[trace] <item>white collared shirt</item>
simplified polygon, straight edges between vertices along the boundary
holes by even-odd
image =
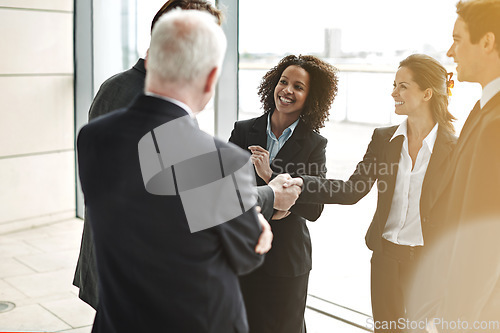
[[[499,92],[500,92],[500,77],[498,77],[486,85],[482,91],[482,96],[480,100],[480,103],[481,109],[485,106],[488,101],[492,98]]]
[[[172,103],[180,107],[187,112],[189,116],[193,119],[197,119],[195,115],[189,106],[182,102],[172,98],[154,93],[152,92],[146,91],[144,95],[151,96],[158,98],[163,99]]]
[[[391,141],[396,137],[402,135],[404,139],[401,151],[396,180],[394,193],[387,222],[382,236],[386,239],[396,244],[412,246],[423,246],[424,242],[422,232],[420,210],[420,200],[423,182],[433,149],[437,134],[438,125],[436,124],[423,141],[422,146],[419,151],[412,171],[412,161],[408,151],[407,119],[398,128],[391,139]]]

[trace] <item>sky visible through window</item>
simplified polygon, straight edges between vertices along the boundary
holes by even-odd
[[[340,33],[342,51],[346,53],[373,52],[391,55],[398,51],[408,50],[416,52],[433,51],[444,55],[451,44],[452,28],[456,17],[455,10],[456,0],[348,0],[289,0],[285,1],[269,0],[243,0],[239,2],[240,8],[240,53],[320,53],[324,52],[325,29],[338,29]]]
[[[446,53],[452,43],[452,33],[456,16],[456,0],[310,0],[306,1],[296,0],[279,1],[275,0],[239,0],[240,96],[240,119],[255,117],[260,111],[260,102],[256,95],[256,87],[265,71],[276,64],[285,54],[311,54],[325,59],[340,69],[339,93],[332,108],[330,119],[383,125],[400,123],[403,117],[394,115],[394,107],[391,95],[393,79],[400,61],[413,53],[423,53],[435,58],[451,72],[456,70],[452,58],[447,58]],[[458,119],[456,126],[459,132],[470,109],[479,97],[480,87],[474,84],[457,82],[455,76],[455,87],[450,103],[450,110]],[[366,108],[366,100],[370,100],[373,107]],[[361,90],[364,98],[359,99]],[[331,37],[326,36],[329,29]]]

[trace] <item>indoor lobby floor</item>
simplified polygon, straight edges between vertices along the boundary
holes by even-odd
[[[90,333],[95,311],[77,297],[78,289],[71,284],[78,256],[83,223],[81,219],[71,219],[44,226],[0,235],[0,302],[9,302],[16,305],[11,311],[0,312],[0,332],[57,332]],[[372,193],[355,206],[326,205],[321,218],[316,222],[308,224],[313,244],[313,267],[309,281],[308,308],[305,315],[308,333],[358,333],[367,331],[366,321],[369,316],[357,313],[367,314],[371,312],[369,293],[369,267],[370,253],[364,243],[364,235],[376,206],[376,193]],[[328,122],[322,132],[329,141],[327,156],[328,177],[346,179],[364,153],[374,126],[343,123]],[[310,309],[315,308],[349,320],[366,329],[361,329]],[[315,297],[326,299],[333,303],[319,302]]]
[[[0,237],[0,302],[7,302],[15,304],[14,308],[6,312],[0,312],[0,332],[55,332],[90,333],[95,311],[77,297],[78,289],[72,285],[73,275],[78,255],[83,224],[82,220],[72,219],[33,229],[2,235]],[[328,317],[308,309],[306,313],[306,321],[309,333],[328,333],[333,332],[352,333],[364,331],[339,321]]]
[[[83,221],[78,219],[72,219],[37,228],[8,234],[0,235],[0,302],[10,302],[15,304],[14,309],[6,312],[0,312],[0,332],[8,331],[21,332],[60,332],[83,333],[90,332],[95,312],[90,306],[78,299],[78,289],[71,284],[78,257]]]

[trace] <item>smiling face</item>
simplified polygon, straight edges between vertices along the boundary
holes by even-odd
[[[447,57],[453,57],[455,63],[457,63],[457,77],[459,81],[478,82],[478,73],[480,73],[481,55],[481,48],[480,43],[472,44],[470,39],[470,35],[465,21],[458,17],[453,30],[453,43],[447,53]]]
[[[418,110],[420,110],[429,99],[428,92],[421,89],[415,81],[413,81],[413,74],[411,70],[405,67],[400,67],[395,76],[394,87],[392,95],[395,101],[395,112],[399,115],[407,115],[409,116],[418,114]]]
[[[310,88],[310,82],[309,73],[304,69],[295,65],[291,65],[284,70],[274,90],[274,99],[276,107],[276,112],[299,118],[298,117],[302,111]]]

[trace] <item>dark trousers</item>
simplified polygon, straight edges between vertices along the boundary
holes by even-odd
[[[419,332],[418,326],[415,330],[409,329],[407,312],[411,309],[420,305],[412,303],[409,298],[410,292],[410,288],[415,271],[417,268],[419,255],[421,247],[411,249],[409,246],[397,245],[383,239],[383,250],[374,252],[371,261],[371,296],[374,325],[374,331],[377,333],[382,332],[386,333],[413,332]]]
[[[250,333],[306,333],[304,314],[306,303],[307,292],[309,273],[295,277],[284,277],[272,276],[266,273],[264,269],[260,268],[255,271],[247,275],[240,277],[240,284],[245,303],[250,331]]]

